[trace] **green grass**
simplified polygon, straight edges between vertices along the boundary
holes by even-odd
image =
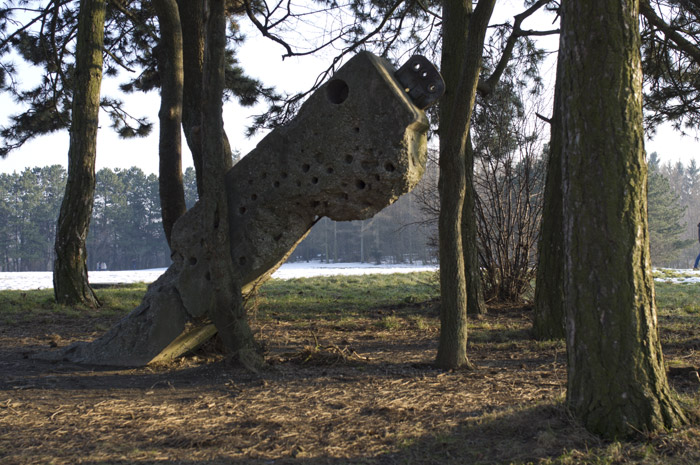
[[[138,306],[146,290],[146,285],[141,283],[121,287],[97,289],[96,293],[103,306],[97,310],[82,306],[76,306],[60,305],[55,302],[52,289],[25,291],[12,290],[0,291],[0,324],[17,325],[53,316],[72,317],[76,318],[96,316],[108,317],[126,314]]]
[[[329,328],[338,331],[357,331],[368,329],[387,332],[386,337],[392,337],[391,333],[405,329],[434,332],[436,338],[439,325],[437,312],[433,310],[439,291],[434,272],[390,275],[342,276],[269,281],[248,302],[251,316],[259,322],[281,320],[306,324],[310,321],[325,320]],[[554,399],[534,407],[514,407],[493,412],[465,422],[457,433],[436,431],[435,435],[425,438],[404,437],[399,440],[399,451],[405,450],[407,459],[424,452],[427,459],[435,459],[434,450],[444,450],[465,461],[461,463],[478,463],[478,454],[494,445],[494,437],[499,438],[501,446],[507,449],[509,436],[518,437],[519,432],[543,421],[553,421],[553,427],[542,426],[536,434],[534,442],[545,451],[553,451],[552,455],[543,454],[542,464],[581,464],[684,463],[684,450],[700,451],[700,431],[691,427],[669,435],[663,434],[650,437],[645,441],[604,443],[591,436],[570,419],[561,399]],[[54,304],[52,290],[18,291],[0,291],[0,324],[38,324],[56,315],[76,319],[126,314],[138,306],[146,289],[144,283],[125,287],[97,289],[97,293],[104,306],[98,310]],[[655,286],[661,333],[665,352],[681,354],[700,343],[700,284],[677,284],[657,282]],[[470,319],[469,339],[470,350],[477,347],[508,351],[564,351],[564,341],[535,341],[530,339],[527,324],[511,319],[497,317],[493,315],[480,319]],[[698,410],[700,401],[696,396],[685,394],[680,399],[694,410]],[[667,357],[670,367],[682,363]],[[512,443],[513,450],[521,450],[524,444]],[[460,463],[456,458],[448,463]]]
[[[662,282],[656,282],[655,284],[657,307],[663,312],[669,312],[682,311],[689,314],[698,314],[700,311],[700,283],[686,283],[678,284]]]
[[[350,318],[376,316],[377,310],[402,307],[419,308],[438,297],[438,287],[433,272],[384,275],[338,276],[294,279],[290,280],[270,280],[249,301],[249,307],[252,314],[259,319],[277,319],[289,321],[315,319],[336,320],[340,321]]]
[[[654,278],[663,279],[677,278],[681,278],[688,277],[693,275],[687,272],[681,270],[675,269],[662,268],[658,268],[653,270],[653,274]]]

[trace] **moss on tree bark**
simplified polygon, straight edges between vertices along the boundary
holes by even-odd
[[[538,258],[534,305],[533,333],[537,340],[565,339],[565,314],[563,289],[564,271],[563,252],[561,170],[561,116],[560,112],[561,100],[559,73],[560,67],[558,65],[555,89],[554,109],[551,121],[551,129],[550,150],[548,158],[544,197],[543,211],[538,249]]]
[[[179,11],[175,0],[154,0],[153,4],[157,12],[160,29],[160,46],[158,58],[159,73],[161,78],[161,104],[159,112],[159,187],[163,226],[167,241],[170,245],[171,233],[175,221],[186,212],[186,208],[183,184],[181,130],[183,102],[184,71],[183,66],[183,41]]]
[[[212,283],[214,304],[210,316],[218,330],[220,337],[231,355],[248,367],[255,369],[263,364],[262,357],[257,354],[254,338],[247,321],[242,296],[242,284],[235,273],[230,253],[221,253],[231,249],[229,230],[229,213],[225,182],[225,176],[232,164],[225,140],[223,128],[222,110],[225,68],[226,29],[225,0],[209,0],[203,79],[202,107],[203,111],[202,122],[202,205],[204,210],[202,228],[204,253],[209,270],[205,277]]]
[[[472,14],[471,2],[451,0],[443,4],[443,56],[441,66],[446,84],[446,93],[441,105],[440,148],[440,174],[438,187],[440,195],[440,214],[438,219],[441,296],[441,329],[436,364],[444,369],[470,365],[466,354],[467,332],[467,299],[464,254],[462,239],[462,217],[466,187],[465,154],[471,116],[474,104],[481,65],[481,57],[486,29],[496,0],[481,0]]]
[[[475,191],[473,182],[474,164],[474,157],[473,148],[470,135],[468,136],[465,149],[465,195],[462,212],[461,228],[463,253],[464,257],[468,315],[486,315],[486,309],[480,272],[477,241],[477,227],[475,209]]]
[[[611,438],[629,436],[638,431],[656,431],[681,425],[686,419],[667,382],[659,339],[649,252],[646,211],[646,165],[644,160],[638,3],[601,0],[592,4],[570,0],[563,3],[560,45],[561,127],[564,259],[564,293],[567,312],[568,383],[567,404],[590,431]]]
[[[70,305],[78,303],[98,308],[99,302],[88,282],[86,242],[92,210],[95,187],[95,171],[96,143],[102,74],[105,13],[105,2],[98,0],[81,0],[79,9],[75,72],[75,85],[73,96],[68,162],[68,175],[66,189],[59,216],[55,244],[56,257],[53,273],[54,294],[57,302]]]

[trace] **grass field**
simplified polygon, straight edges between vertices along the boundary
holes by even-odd
[[[1,291],[0,300],[0,463],[5,464],[339,464],[529,464],[700,464],[700,428],[693,426],[661,434],[642,434],[633,442],[604,442],[583,430],[565,409],[566,353],[563,341],[536,342],[530,337],[531,311],[528,305],[490,307],[488,316],[471,321],[468,352],[476,370],[443,372],[432,367],[438,339],[438,286],[434,272],[395,275],[353,276],[270,281],[248,302],[251,324],[267,351],[268,368],[256,374],[230,363],[211,342],[194,354],[170,364],[127,370],[118,370],[34,361],[31,354],[98,336],[138,304],[146,286],[98,289],[104,307],[99,310],[56,306],[49,291]],[[660,328],[670,381],[689,410],[698,411],[700,380],[700,284],[656,284]]]

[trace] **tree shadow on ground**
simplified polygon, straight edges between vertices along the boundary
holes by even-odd
[[[586,463],[575,460],[580,452],[603,445],[602,441],[588,433],[571,418],[560,403],[547,403],[524,409],[508,409],[485,414],[468,420],[459,427],[443,431],[437,431],[428,436],[402,438],[387,451],[371,456],[342,457],[330,457],[324,456],[308,457],[303,449],[294,448],[285,456],[255,458],[251,457],[229,456],[225,453],[205,460],[176,460],[111,461],[105,463],[116,464],[174,464],[193,465],[216,464],[300,464],[307,465],[378,464],[382,465],[405,464],[443,465],[540,463],[569,453],[573,463]],[[85,465],[97,465],[106,462],[94,461],[84,461]]]

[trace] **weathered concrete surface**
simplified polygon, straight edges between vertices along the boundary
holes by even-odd
[[[272,132],[226,174],[231,238],[231,256],[245,294],[265,280],[279,267],[318,220],[325,215],[337,221],[369,218],[413,188],[422,176],[426,160],[426,133],[429,125],[424,113],[413,104],[393,75],[394,70],[384,60],[363,51],[339,70],[331,80],[312,95],[291,123]],[[172,236],[173,264],[159,280],[150,286],[142,304],[103,336],[91,343],[81,343],[41,358],[61,358],[80,363],[105,365],[132,366],[172,359],[195,347],[217,331],[208,322],[213,293],[201,245],[202,225],[199,206],[195,206],[176,223]]]

